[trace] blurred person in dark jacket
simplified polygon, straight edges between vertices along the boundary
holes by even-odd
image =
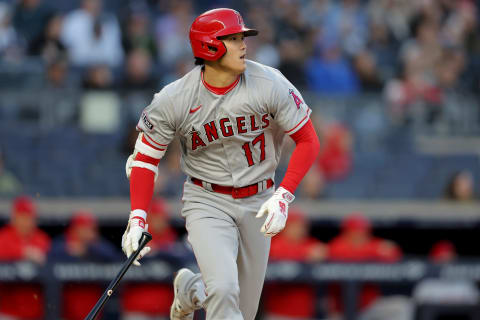
[[[21,196],[14,199],[11,215],[11,219],[10,223],[0,229],[0,261],[5,262],[9,262],[28,261],[37,264],[43,264],[46,260],[46,254],[50,246],[50,240],[46,233],[39,229],[36,224],[36,206],[32,199],[25,196]],[[0,319],[22,320],[31,319],[41,319],[44,313],[44,297],[42,289],[39,284],[31,283],[2,283],[0,286]]]
[[[81,210],[74,213],[70,223],[64,235],[60,236],[53,241],[51,250],[49,254],[49,260],[52,262],[95,262],[102,263],[112,262],[118,260],[120,256],[113,245],[99,236],[97,221],[94,215],[90,211]],[[103,292],[102,286],[95,283],[81,283],[71,282],[63,285],[62,298],[62,315],[64,320],[83,320]]]
[[[122,298],[122,306],[124,313],[123,320],[145,320],[168,319],[170,310],[170,305],[174,295],[170,284],[146,283],[130,283],[124,287]],[[177,234],[170,225],[167,205],[164,200],[160,198],[156,198],[152,202],[147,220],[148,226],[148,230],[152,235],[153,239],[149,244],[151,250],[148,257],[145,257],[145,261],[158,257],[163,254],[163,258],[167,255],[175,255],[179,245],[177,241]]]
[[[136,90],[143,90],[149,93],[157,90],[157,80],[154,75],[152,58],[146,50],[139,48],[135,48],[129,52],[126,61],[124,78],[121,84],[122,92]]]
[[[20,0],[15,7],[12,20],[15,28],[25,42],[25,46],[28,48],[29,44],[38,37],[40,36],[53,12],[50,8],[43,3],[43,0]]]
[[[341,262],[379,262],[392,263],[401,259],[402,253],[399,247],[391,241],[376,237],[372,233],[372,228],[369,220],[361,212],[353,212],[344,219],[342,223],[340,235],[331,240],[328,245],[328,256],[330,261]],[[334,284],[328,287],[328,305],[329,313],[336,316],[341,315],[344,309],[342,301],[342,293],[339,285]],[[380,295],[380,290],[376,285],[366,284],[362,286],[357,307],[361,311],[366,310]]]
[[[51,63],[59,59],[63,59],[67,58],[66,48],[61,38],[60,40],[63,21],[63,17],[57,14],[51,16],[48,21],[43,32],[32,41],[29,46],[28,51],[29,55],[40,56],[47,63]]]
[[[156,58],[158,54],[157,47],[151,29],[152,29],[150,16],[146,8],[144,9],[134,9],[129,14],[125,22],[124,31],[122,34],[122,45],[126,54],[130,54],[131,51],[138,49],[145,50],[149,55],[151,59]]]
[[[309,235],[309,223],[304,213],[297,209],[291,208],[289,214],[289,220],[284,230],[278,235],[272,239],[270,253],[270,257],[271,261],[284,261],[307,262],[313,263],[321,261],[325,259],[327,255],[327,248],[323,243]],[[277,319],[311,319],[315,317],[315,305],[316,295],[314,286],[307,284],[292,284],[276,283],[266,285],[264,295],[264,305],[267,318],[272,320]]]

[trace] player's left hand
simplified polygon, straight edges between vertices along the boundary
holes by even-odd
[[[260,231],[265,234],[266,237],[272,237],[279,233],[285,227],[286,221],[288,217],[288,205],[293,201],[295,197],[287,190],[280,186],[275,192],[273,196],[264,203],[261,207],[256,216],[258,219],[268,213],[266,220]]]

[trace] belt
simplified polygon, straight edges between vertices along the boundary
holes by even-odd
[[[200,186],[207,190],[219,193],[231,195],[232,197],[236,199],[240,198],[244,198],[252,196],[260,192],[270,188],[274,185],[273,179],[264,180],[260,182],[250,185],[236,188],[231,186],[225,186],[209,183],[193,177],[191,177],[191,181],[196,185]]]

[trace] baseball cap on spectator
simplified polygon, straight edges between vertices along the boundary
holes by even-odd
[[[440,241],[434,244],[429,254],[431,260],[435,262],[447,262],[452,260],[455,259],[456,255],[457,255],[456,250],[454,245],[449,241],[443,240],[445,241]]]
[[[362,231],[368,231],[371,229],[371,225],[369,221],[362,212],[353,212],[350,214],[343,220],[342,225],[342,229],[345,231],[355,231],[353,230]]]
[[[16,198],[15,197],[12,208],[12,215],[37,216],[36,215],[36,211],[37,213],[36,207],[34,202],[30,197],[26,196],[20,196]]]
[[[97,220],[93,213],[87,210],[78,210],[73,213],[70,224],[71,227],[88,226],[93,226],[93,227],[97,226]]]
[[[166,204],[165,200],[164,200],[160,198],[157,198],[152,201],[149,212],[149,215],[154,215],[167,216],[168,210],[167,204]]]

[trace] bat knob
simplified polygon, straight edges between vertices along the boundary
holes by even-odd
[[[142,232],[142,237],[140,241],[140,243],[145,242],[145,244],[152,240],[152,236],[149,232],[145,231]]]

